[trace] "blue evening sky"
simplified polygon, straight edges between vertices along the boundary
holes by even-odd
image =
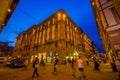
[[[72,19],[84,32],[85,33],[91,38],[94,43],[98,48],[99,52],[103,52],[102,43],[101,45],[101,40],[100,40],[96,25],[95,20],[92,9],[91,5],[90,0],[20,0],[20,1],[11,17],[9,21],[0,34],[0,42],[8,42],[9,44],[9,46],[15,46],[16,41],[16,37],[22,32],[32,27],[32,25],[41,23],[43,21],[50,16],[60,9],[66,10],[65,11]]]

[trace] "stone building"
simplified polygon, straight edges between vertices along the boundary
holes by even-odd
[[[18,36],[16,40],[16,44],[14,50],[14,55],[29,55],[31,58],[32,60],[35,56],[39,57],[40,61],[42,59],[46,62],[52,62],[55,57],[60,59],[60,61],[64,61],[69,58],[75,58],[79,55],[81,55],[86,52],[82,50],[84,49],[83,39],[84,41],[83,37],[84,33],[83,32],[72,20],[66,13],[64,10],[59,10],[54,14],[41,23],[37,25],[32,26],[31,28],[26,31],[25,31]]]
[[[16,7],[19,2],[19,0],[0,0],[0,32],[1,32],[3,28],[7,23],[9,21],[10,17],[14,11]]]
[[[112,0],[115,7],[120,17],[120,0]]]
[[[83,47],[84,45],[83,50],[84,51],[86,56],[90,58],[91,56],[96,55],[99,53],[98,49],[97,48],[93,42],[88,35],[84,34],[83,37],[83,45],[84,43]]]
[[[112,62],[117,57],[115,56],[119,56],[120,54],[120,36],[119,38],[120,34],[120,18],[118,13],[116,9],[115,8],[114,4],[113,4],[112,0],[91,0],[92,7],[95,15],[96,21],[98,28],[99,34],[102,41],[102,44],[103,46],[108,59]]]
[[[1,57],[6,56],[11,56],[13,52],[13,47],[9,47],[7,42],[0,42],[0,57],[3,56]]]

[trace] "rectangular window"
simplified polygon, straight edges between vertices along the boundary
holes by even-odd
[[[36,51],[38,51],[38,45],[36,48]]]
[[[55,43],[55,47],[57,47],[57,40]]]
[[[34,48],[33,46],[33,50],[34,52]]]
[[[55,24],[52,28],[52,38],[54,41],[55,35]]]
[[[65,37],[67,40],[67,26],[65,26]]]
[[[52,25],[53,21],[54,20],[50,20],[50,25]]]
[[[58,29],[58,24],[56,24],[56,29]]]
[[[46,30],[45,31],[45,36],[44,34],[45,41],[48,41],[50,38],[50,28]]]
[[[43,32],[42,39],[42,43],[46,42],[45,41],[45,29]]]
[[[117,12],[114,6],[113,8],[112,6],[111,11],[117,23],[120,23],[120,17]]]

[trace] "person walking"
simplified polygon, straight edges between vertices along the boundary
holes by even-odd
[[[54,73],[56,73],[56,71],[58,60],[59,59],[55,58],[54,63]]]
[[[74,59],[72,59],[71,64],[72,71],[72,75],[75,76],[76,70],[76,60]]]
[[[27,68],[28,64],[28,59],[25,59],[23,63],[25,70]]]
[[[81,56],[79,56],[79,59],[77,61],[78,65],[78,69],[81,74],[82,71],[82,77],[85,78],[86,78],[86,77],[84,73],[83,60],[82,61]],[[79,77],[81,80],[81,75]]]
[[[37,57],[33,63],[33,65],[34,71],[32,77],[33,79],[35,76],[36,74],[38,78],[39,76],[38,70],[39,64],[39,59]]]
[[[94,63],[94,67],[93,72],[95,70],[96,71],[100,71],[99,66],[100,68],[100,66],[97,60],[95,58]]]
[[[120,59],[119,56],[116,60],[116,65],[118,73],[118,80],[120,80]]]
[[[89,66],[89,60],[87,58],[86,61],[87,66]]]

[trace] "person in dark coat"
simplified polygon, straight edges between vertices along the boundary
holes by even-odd
[[[56,68],[58,61],[57,57],[56,59],[55,57],[54,66],[54,71],[56,74]]]
[[[94,70],[96,71],[100,71],[99,66],[100,68],[99,62],[98,64],[97,60],[94,60]]]
[[[37,77],[39,76],[38,70],[39,64],[39,59],[37,57],[33,63],[34,72],[33,73],[32,77],[33,79],[36,73]]]

